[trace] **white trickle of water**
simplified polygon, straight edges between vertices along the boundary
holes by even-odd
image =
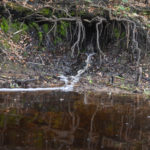
[[[58,90],[67,92],[69,91],[73,91],[73,90],[75,83],[77,83],[79,80],[82,74],[87,70],[88,70],[89,64],[90,66],[91,58],[95,53],[93,53],[88,55],[86,60],[85,63],[86,61],[86,66],[82,69],[77,72],[77,75],[73,76],[67,77],[63,75],[61,75],[59,76],[61,81],[64,81],[65,83],[65,85],[61,87],[57,87],[43,88],[11,88],[13,89],[9,88],[2,88],[1,87],[0,92],[30,92],[45,91],[56,91]],[[69,80],[70,78],[70,82]]]

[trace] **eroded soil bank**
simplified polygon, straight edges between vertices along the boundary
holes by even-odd
[[[87,70],[81,76],[79,81],[75,85],[74,90],[80,92],[89,91],[113,93],[129,93],[127,94],[135,93],[144,94],[149,97],[150,93],[149,50],[150,45],[149,24],[149,4],[133,2],[128,3],[125,1],[119,2],[97,3],[97,1],[90,2],[64,3],[49,3],[41,1],[36,4],[33,2],[24,3],[17,1],[4,1],[0,3],[0,86],[2,88],[25,88],[48,87],[52,87],[63,86],[65,83],[60,80],[59,76],[62,75],[69,77],[76,75],[80,69],[84,68],[86,64],[86,60],[89,54],[96,53],[92,57]],[[142,69],[140,73],[139,68]]]

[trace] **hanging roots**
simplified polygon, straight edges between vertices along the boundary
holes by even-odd
[[[138,43],[136,39],[136,25],[133,21],[132,23],[133,25],[133,29],[132,42],[132,50],[134,54],[134,51],[137,51],[137,59],[136,66],[139,67],[141,55],[141,50],[138,45]]]
[[[100,46],[99,38],[101,35],[103,28],[103,26],[102,26],[100,31],[99,32],[99,27],[105,19],[106,22],[106,19],[100,17],[96,17],[95,20],[98,21],[96,24],[97,40],[97,47],[99,51],[100,61],[100,66],[102,63],[102,56],[104,56],[104,54],[101,49]]]
[[[81,18],[78,18],[76,21],[76,27],[78,31],[77,37],[77,41],[75,42],[71,48],[72,53],[71,56],[74,57],[74,53],[76,46],[78,50],[78,54],[80,49],[79,48],[80,42],[82,44],[85,38],[85,28],[82,22]]]

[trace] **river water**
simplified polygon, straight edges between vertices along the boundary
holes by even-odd
[[[45,92],[0,92],[0,150],[88,150],[150,150],[150,105],[149,101],[137,95],[119,95],[121,96],[113,95],[109,95],[106,93],[96,93],[88,92],[80,94],[81,93],[57,91]]]

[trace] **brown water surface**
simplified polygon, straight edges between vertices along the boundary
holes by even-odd
[[[144,99],[138,95],[131,96],[119,95],[121,96],[109,95],[106,93],[96,94],[88,92],[83,94],[72,92],[58,92],[53,91],[51,92],[34,92],[14,93],[16,92],[8,93],[0,93],[0,150],[150,150],[150,104],[148,100]]]

